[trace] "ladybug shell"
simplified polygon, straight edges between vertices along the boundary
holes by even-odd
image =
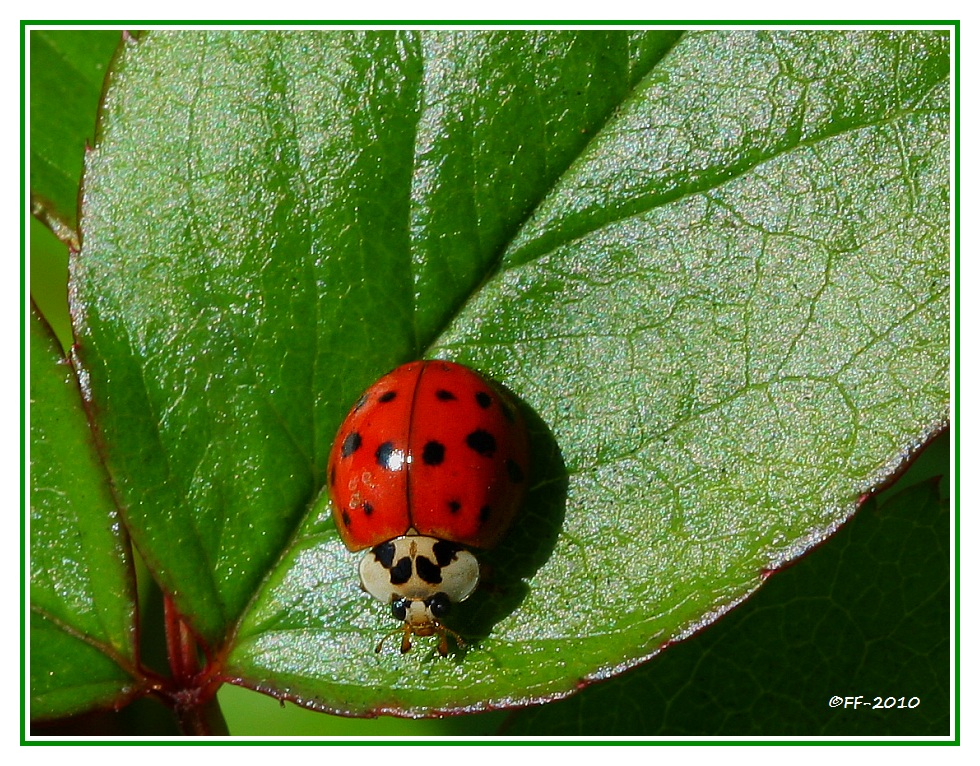
[[[354,551],[372,547],[411,532],[478,548],[492,548],[504,534],[523,498],[528,470],[528,441],[526,429],[516,408],[499,388],[470,368],[444,361],[415,361],[399,367],[372,384],[353,407],[338,430],[327,468],[335,522],[345,546]]]

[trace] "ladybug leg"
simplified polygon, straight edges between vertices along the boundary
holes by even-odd
[[[403,629],[403,633],[400,651],[404,654],[408,653],[412,647],[411,639],[412,629],[410,624],[406,623]]]
[[[440,638],[438,646],[439,654],[445,658],[448,654],[448,636],[452,636],[457,645],[461,649],[465,649],[467,644],[458,633],[442,624],[440,622],[437,627]]]

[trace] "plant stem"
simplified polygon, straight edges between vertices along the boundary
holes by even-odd
[[[221,736],[229,733],[215,695],[222,682],[211,678],[206,666],[202,671],[196,636],[177,611],[172,599],[168,594],[164,594],[164,617],[168,656],[172,678],[172,688],[163,694],[175,712],[179,728],[183,734],[194,736]]]

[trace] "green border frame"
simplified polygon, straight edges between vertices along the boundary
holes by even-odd
[[[565,22],[552,20],[523,20],[519,22],[452,20],[362,20],[319,23],[340,27],[465,26],[469,27],[526,26],[573,28],[590,25],[620,25],[642,27],[698,28],[723,26],[750,28],[762,26],[851,27],[950,27],[954,46],[952,66],[955,78],[952,121],[954,128],[952,185],[955,195],[953,211],[953,363],[952,376],[953,394],[952,465],[956,468],[951,488],[953,541],[951,566],[953,607],[952,662],[953,687],[951,691],[953,734],[950,740],[859,740],[828,738],[816,741],[787,739],[653,740],[638,737],[612,741],[601,737],[587,740],[522,740],[519,744],[542,745],[611,745],[626,744],[753,745],[761,744],[838,745],[959,745],[961,736],[960,629],[960,516],[959,512],[961,448],[958,405],[961,390],[959,373],[960,325],[960,126],[961,40],[959,20],[864,20],[832,21],[696,20],[680,21],[602,20]],[[26,278],[28,257],[28,222],[22,217],[20,226],[21,248],[20,288],[21,327],[20,363],[21,377],[20,425],[22,442],[20,491],[22,512],[20,527],[21,565],[20,623],[21,703],[20,744],[25,745],[62,744],[104,745],[107,740],[100,738],[45,740],[30,738],[26,699],[27,683],[27,583],[24,569],[27,547],[26,509],[29,503],[27,480],[27,406],[29,386],[26,357],[27,318],[29,306]],[[25,80],[28,27],[71,26],[100,28],[115,26],[120,22],[79,20],[22,20],[20,55],[21,79],[20,120],[21,142],[20,173],[22,190],[27,187],[28,159],[25,149],[27,130],[29,83]],[[439,741],[408,739],[378,741],[372,738],[355,737],[329,741],[339,744],[365,743],[385,745],[475,744],[515,744],[505,737],[478,741],[453,739]],[[305,739],[267,741],[230,738],[188,741],[153,737],[140,740],[138,744],[273,745],[311,743]],[[141,21],[125,25],[137,29],[171,26],[173,22]],[[251,28],[283,23],[273,20],[234,22]],[[230,23],[222,20],[193,21],[186,26],[205,27]],[[22,210],[29,210],[29,201],[22,192]],[[298,27],[311,25],[315,22],[291,22]]]

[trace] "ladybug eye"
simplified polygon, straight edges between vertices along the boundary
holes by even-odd
[[[392,602],[391,607],[391,612],[394,619],[401,621],[405,621],[407,614],[409,599],[405,598],[401,598]]]
[[[443,617],[450,611],[450,602],[447,593],[439,592],[434,595],[425,601],[425,603],[433,617]]]

